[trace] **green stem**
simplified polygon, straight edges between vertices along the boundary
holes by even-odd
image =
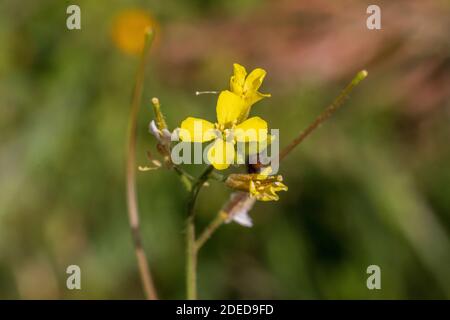
[[[197,253],[195,229],[195,214],[194,209],[196,200],[201,189],[204,184],[208,179],[213,170],[213,166],[208,166],[194,184],[189,195],[187,206],[187,216],[186,239],[186,277],[187,299],[192,300],[197,299]]]
[[[186,272],[187,300],[193,300],[197,299],[197,251],[195,247],[195,230],[194,217],[192,216],[187,218],[186,241]]]

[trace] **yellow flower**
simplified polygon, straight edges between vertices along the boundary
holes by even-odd
[[[140,54],[144,48],[145,42],[145,33],[148,28],[157,29],[158,27],[154,19],[147,13],[143,10],[137,9],[127,9],[117,15],[114,20],[112,30],[112,37],[115,44],[119,49],[128,54],[133,55]]]
[[[215,139],[214,143],[209,150],[207,155],[210,163],[218,170],[222,170],[227,169],[236,158],[235,145],[238,142],[257,142],[266,141],[268,136],[267,131],[267,123],[259,117],[253,117],[242,121],[242,112],[245,110],[246,104],[243,98],[227,90],[221,92],[218,98],[216,107],[217,119],[217,123],[212,123],[206,120],[190,117],[182,121],[179,136],[182,141],[193,142],[207,142]]]
[[[245,109],[242,114],[243,119],[242,117],[241,121],[245,120],[248,116],[250,108],[253,104],[266,97],[270,97],[270,94],[265,94],[258,92],[258,88],[259,89],[266,75],[266,70],[259,68],[254,69],[247,77],[247,70],[241,65],[236,63],[233,65],[234,73],[230,80],[230,87],[232,92],[244,99],[245,103]]]
[[[287,191],[288,187],[282,183],[283,179],[281,175],[252,174],[230,174],[227,178],[225,183],[230,187],[234,189],[248,192],[250,196],[260,201],[277,201],[279,197],[276,192],[283,191]]]

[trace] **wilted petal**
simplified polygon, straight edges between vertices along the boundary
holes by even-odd
[[[170,144],[171,140],[172,133],[167,129],[163,129],[161,130],[157,127],[156,122],[152,120],[149,125],[149,132],[157,139],[160,144],[166,145]]]
[[[251,227],[253,224],[251,219],[249,215],[249,212],[252,208],[255,202],[255,199],[250,197],[248,193],[242,192],[235,192],[231,194],[230,199],[225,205],[221,211],[227,215],[226,223],[233,221],[242,225],[246,227]]]
[[[154,120],[152,120],[149,125],[149,131],[151,134],[155,136],[158,140],[161,135],[162,134],[160,130],[158,129]]]
[[[234,215],[233,220],[234,221],[239,224],[246,227],[252,227],[253,225],[252,220],[247,211],[245,210],[240,210]]]
[[[261,201],[277,201],[279,197],[276,192],[283,191],[287,191],[288,187],[282,183],[283,179],[281,175],[269,175],[254,173],[252,174],[230,174],[225,181],[225,184],[231,188],[248,192],[252,198]],[[265,173],[270,171],[272,169],[266,169],[267,171]]]

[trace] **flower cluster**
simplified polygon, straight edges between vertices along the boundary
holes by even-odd
[[[260,147],[270,142],[270,136],[268,133],[268,126],[266,121],[259,117],[249,117],[250,110],[253,104],[266,97],[270,97],[270,94],[263,94],[258,91],[266,74],[265,70],[258,68],[254,70],[248,75],[244,67],[238,64],[234,64],[234,73],[230,81],[230,90],[223,90],[219,95],[216,106],[217,122],[213,123],[199,118],[189,117],[182,122],[180,127],[179,136],[182,141],[189,142],[205,142],[215,140],[212,146],[208,151],[208,161],[218,170],[223,170],[228,168],[238,155],[235,149],[236,143],[257,143]]]
[[[266,71],[260,68],[255,69],[248,75],[245,68],[238,64],[234,64],[234,71],[230,81],[230,89],[220,92],[216,106],[217,122],[213,123],[203,119],[189,117],[182,121],[179,132],[179,138],[186,142],[205,142],[215,140],[212,146],[208,151],[208,161],[218,170],[226,170],[238,155],[234,147],[237,142],[246,143],[256,143],[260,145],[267,145],[271,139],[268,130],[267,122],[261,118],[256,116],[249,118],[251,107],[257,102],[264,98],[272,96],[268,94],[264,94],[258,91],[266,75]],[[230,174],[226,180],[226,185],[234,189],[249,193],[251,198],[262,201],[275,201],[279,199],[277,192],[287,190],[280,175],[272,176],[267,174],[268,170],[263,171],[267,173],[251,174]]]
[[[241,195],[243,191],[249,197],[235,197],[231,208],[221,210],[229,213],[229,218],[244,225],[250,225],[250,220],[246,216],[255,200],[264,201],[277,201],[279,197],[276,192],[287,190],[287,186],[283,184],[281,175],[272,175],[272,167],[252,163],[252,158],[260,160],[261,153],[274,138],[268,132],[268,123],[258,116],[249,117],[252,106],[261,99],[272,96],[258,91],[266,75],[266,71],[260,68],[255,69],[248,74],[245,68],[238,64],[234,64],[234,71],[230,81],[230,89],[221,91],[218,97],[216,107],[217,121],[213,123],[203,119],[191,117],[186,118],[174,132],[170,132],[161,111],[159,100],[153,97],[152,102],[156,118],[149,124],[149,130],[158,141],[157,148],[164,160],[165,167],[174,168],[183,178],[189,189],[193,178],[181,169],[172,158],[172,149],[171,142],[178,139],[184,142],[191,142],[200,143],[212,141],[210,147],[207,151],[207,161],[217,170],[226,170],[232,163],[247,164],[250,168],[247,174],[239,174],[233,173],[222,179],[227,186],[235,190]],[[238,144],[243,144],[250,157],[246,158],[240,153]],[[145,167],[141,170],[153,169]],[[155,160],[151,158],[153,165]]]

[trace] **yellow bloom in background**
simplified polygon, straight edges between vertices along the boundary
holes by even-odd
[[[145,33],[148,28],[157,29],[157,24],[153,18],[145,11],[140,9],[128,9],[119,13],[114,20],[112,30],[112,37],[115,44],[121,51],[131,55],[136,55],[141,53],[145,44]]]
[[[233,65],[234,71],[233,75],[230,80],[230,88],[232,92],[239,96],[244,100],[246,105],[242,115],[244,118],[248,117],[249,112],[252,105],[262,99],[266,97],[270,97],[270,94],[263,94],[258,91],[266,75],[266,70],[259,68],[254,69],[247,77],[247,71],[242,65],[235,63]]]
[[[207,142],[215,139],[214,143],[208,152],[208,161],[218,170],[222,170],[227,169],[234,160],[236,156],[235,147],[236,142],[253,142],[266,141],[268,128],[266,121],[258,117],[253,117],[243,121],[240,119],[245,119],[242,115],[246,107],[245,101],[239,96],[227,90],[221,92],[218,98],[216,107],[217,119],[217,123],[212,123],[206,120],[197,118],[189,117],[182,122],[179,134],[181,140],[187,142]]]
[[[279,197],[276,192],[283,191],[287,191],[288,187],[283,183],[283,179],[281,175],[253,174],[230,174],[227,178],[225,183],[230,187],[234,189],[248,192],[250,196],[260,201],[277,201]]]

